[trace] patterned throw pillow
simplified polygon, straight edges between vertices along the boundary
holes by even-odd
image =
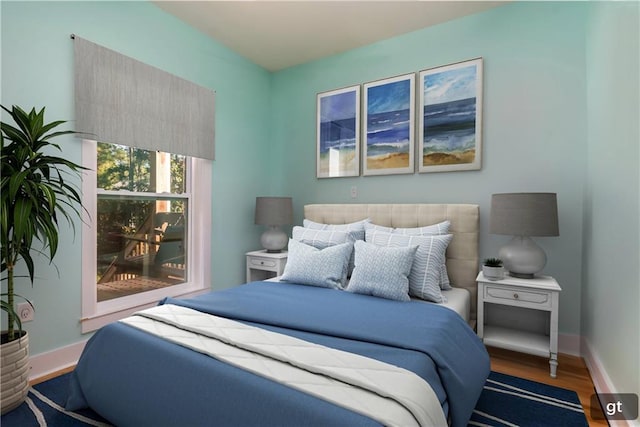
[[[354,243],[357,239],[352,232],[344,230],[328,230],[312,229],[298,226],[294,226],[292,232],[292,238],[295,240],[317,248],[321,249],[338,244],[349,242]],[[348,269],[347,275],[350,276],[354,266],[353,261],[353,256],[351,256]]]
[[[404,247],[388,247],[378,246],[360,240],[355,242],[354,248],[355,254],[355,268],[346,291],[400,301],[410,301],[409,292],[409,276],[416,251],[418,246]]]
[[[288,249],[288,259],[282,276],[281,281],[328,288],[341,289],[346,285],[347,266],[353,250],[353,243],[349,242],[331,246],[321,249],[290,239]]]
[[[450,220],[446,220],[436,224],[421,227],[409,228],[392,228],[370,223],[365,224],[365,230],[371,230],[382,231],[396,234],[411,235],[441,235],[448,234],[450,225]],[[450,281],[445,263],[443,263],[440,268],[440,274],[439,285],[442,290],[450,290],[451,288]]]
[[[451,234],[445,235],[419,236],[396,234],[367,229],[366,236],[366,241],[376,245],[391,247],[408,247],[418,245],[411,271],[409,278],[410,295],[437,303],[446,302],[446,298],[442,295],[439,283],[441,272],[441,267],[444,262],[447,247],[452,238]]]

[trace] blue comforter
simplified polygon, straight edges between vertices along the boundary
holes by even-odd
[[[67,408],[76,409],[88,406],[118,426],[201,426],[205,425],[238,426],[268,425],[281,426],[334,426],[378,426],[377,422],[348,410],[242,370],[119,323],[114,323],[101,329],[89,341],[73,374]],[[175,304],[234,319],[313,342],[370,357],[411,370],[430,383],[454,427],[466,426],[489,372],[489,357],[482,343],[459,315],[441,306],[416,302],[399,302],[328,289],[269,282],[254,283],[185,300],[167,299],[161,302]]]

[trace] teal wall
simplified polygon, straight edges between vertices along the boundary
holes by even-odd
[[[593,4],[588,21],[587,55],[588,131],[588,175],[585,205],[583,274],[584,280],[582,311],[584,339],[596,350],[610,378],[619,392],[640,394],[640,246],[640,99],[640,45],[639,40],[640,4],[635,1]]]
[[[254,197],[267,194],[292,195],[297,223],[301,221],[303,204],[313,202],[474,202],[481,206],[481,258],[494,255],[507,238],[488,234],[490,194],[511,191],[551,191],[559,194],[560,237],[537,239],[550,257],[545,272],[556,277],[561,285],[560,333],[583,335],[600,357],[618,390],[638,393],[638,304],[639,164],[638,141],[638,3],[518,2],[271,74],[150,4],[141,2],[0,2],[2,33],[2,104],[47,106],[49,119],[73,119],[72,44],[68,34],[74,33],[217,91],[216,137],[217,145],[213,181],[213,238],[212,245],[213,289],[231,286],[244,280],[244,251],[255,249],[261,229],[253,225]],[[329,179],[315,179],[315,105],[316,93],[478,57],[484,57],[483,164],[480,171]],[[36,321],[27,325],[32,335],[33,355],[80,340],[80,238],[65,230],[55,269],[40,261],[36,285],[20,290],[37,303]],[[80,143],[71,138],[62,142],[65,156],[80,161]],[[358,199],[350,199],[350,187],[357,186]]]
[[[72,33],[216,91],[216,158],[213,169],[213,226],[212,252],[213,288],[221,288],[244,282],[244,252],[255,249],[261,229],[253,225],[253,210],[256,196],[269,193],[271,183],[263,178],[271,172],[267,166],[269,125],[268,118],[271,74],[147,2],[13,2],[1,1],[0,5],[2,46],[2,86],[1,101],[3,105],[17,104],[25,108],[47,106],[47,120],[74,120],[73,83],[73,43],[70,37]],[[76,342],[83,338],[80,332],[81,302],[81,236],[79,226],[75,238],[70,229],[63,228],[59,253],[55,260],[56,269],[43,260],[37,263],[37,279],[33,289],[25,282],[19,293],[33,299],[36,306],[35,322],[25,324],[31,335],[31,353],[36,354]],[[64,156],[76,162],[81,161],[80,142],[72,138],[60,138]]]
[[[557,278],[562,287],[559,328],[561,333],[578,335],[580,331],[581,267],[582,253],[582,209],[586,169],[587,127],[585,56],[585,3],[537,3],[512,4],[415,32],[276,73],[273,82],[273,144],[285,172],[278,186],[294,198],[298,223],[302,215],[302,205],[311,202],[377,202],[478,203],[481,210],[480,255],[484,258],[495,254],[508,237],[488,234],[488,219],[491,194],[500,192],[541,191],[558,193],[561,237],[536,239],[547,253],[549,260],[544,272]],[[480,171],[323,179],[315,178],[315,101],[316,93],[477,57],[484,58],[483,163]],[[358,199],[350,199],[351,186],[357,186]]]

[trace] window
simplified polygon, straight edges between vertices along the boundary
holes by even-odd
[[[152,305],[165,296],[190,295],[210,288],[211,169],[215,150],[215,92],[82,38],[74,36],[74,75],[76,128],[112,144],[84,141],[83,146],[83,165],[91,170],[82,179],[83,202],[90,215],[83,225],[82,294],[82,332],[90,331],[139,309]]]
[[[90,217],[86,222],[83,234],[83,331],[90,331],[145,305],[153,304],[163,297],[184,295],[210,287],[209,255],[211,174],[211,161],[174,154],[93,141],[84,141],[83,163],[92,170],[83,179],[83,195]]]

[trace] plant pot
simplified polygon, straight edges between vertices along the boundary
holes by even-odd
[[[502,280],[504,277],[504,268],[502,267],[492,267],[484,265],[483,266],[483,273],[485,277],[486,278],[490,280]]]
[[[4,414],[16,408],[23,403],[26,398],[29,387],[29,366],[28,335],[26,331],[22,331],[22,335],[19,339],[0,345],[1,359],[0,365],[1,373],[0,387],[1,393],[0,402],[1,414]],[[3,331],[1,336],[5,336],[7,332]]]

